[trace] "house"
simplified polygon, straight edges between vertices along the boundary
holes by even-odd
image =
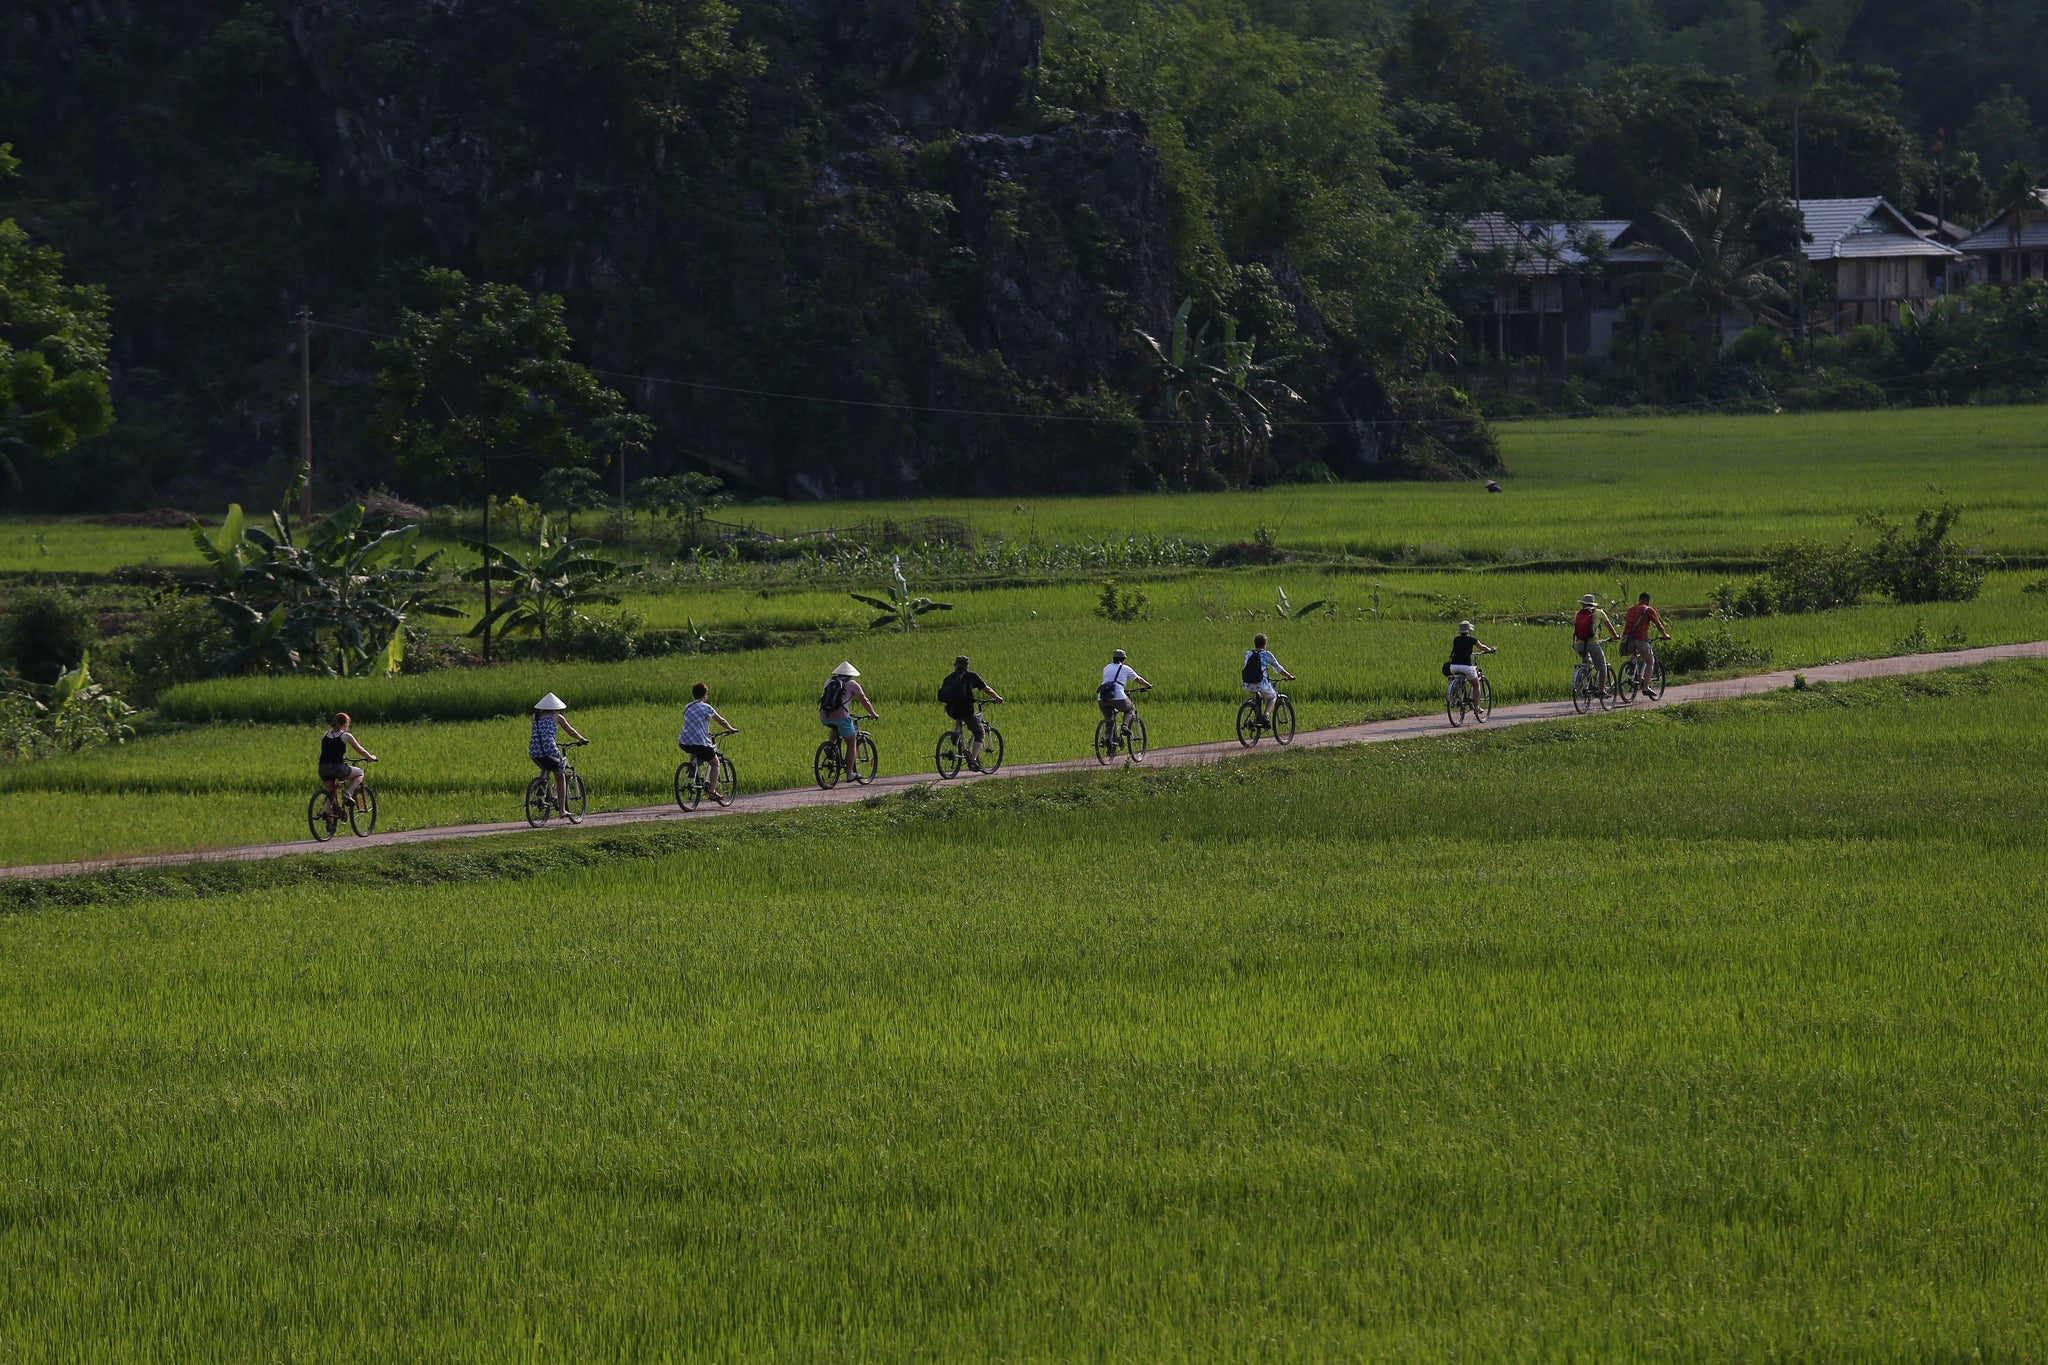
[[[1635,225],[1625,220],[1603,220],[1577,224],[1516,223],[1494,212],[1468,221],[1461,226],[1469,244],[1462,254],[1469,263],[1496,268],[1490,287],[1461,317],[1469,355],[1509,359],[1539,358],[1545,365],[1562,369],[1569,355],[1606,355],[1628,302],[1629,277],[1657,271],[1663,257],[1637,237]],[[1597,266],[1584,248],[1596,247]]]
[[[1855,199],[1810,199],[1797,201],[1810,239],[1804,251],[1813,270],[1830,286],[1833,297],[1818,321],[1819,330],[1840,334],[1860,325],[1898,322],[1902,306],[1920,314],[1946,291],[1948,273],[1965,260],[1960,252],[1925,235],[1902,213],[1881,196]]]
[[[1971,283],[2008,287],[2028,279],[2048,279],[2048,188],[2033,191],[2034,205],[2024,215],[2015,234],[2015,219],[2022,216],[2011,208],[1992,218],[1959,245],[1968,260]]]

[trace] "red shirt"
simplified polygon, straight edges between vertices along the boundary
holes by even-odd
[[[1652,606],[1639,603],[1628,608],[1625,618],[1624,633],[1629,640],[1648,640],[1651,622],[1655,622],[1661,626],[1661,620]]]

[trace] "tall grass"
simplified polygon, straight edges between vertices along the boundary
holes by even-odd
[[[1,1337],[16,1354],[462,1358],[1201,1357],[1465,1359],[1675,1355],[1893,1359],[2032,1356],[2048,1325],[2037,1198],[2048,1172],[2037,1116],[2048,958],[2037,901],[2048,774],[2014,743],[2048,702],[2048,669],[2026,667],[1712,710],[1179,773],[978,789],[706,832],[696,852],[576,874],[309,899],[295,889],[0,918]]]

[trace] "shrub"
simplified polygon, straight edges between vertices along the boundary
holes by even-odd
[[[61,588],[30,587],[17,592],[0,612],[0,659],[8,662],[20,676],[35,684],[50,685],[81,660],[97,640],[97,631],[92,616],[83,603]]]
[[[1712,629],[1672,642],[1658,653],[1667,671],[1675,674],[1767,665],[1771,658],[1769,650],[1734,634],[1725,621],[1719,621]]]
[[[1723,352],[1724,359],[1735,364],[1784,370],[1791,368],[1793,357],[1790,346],[1771,328],[1761,323],[1748,328],[1728,343]]]
[[[201,598],[167,591],[152,598],[140,628],[128,638],[127,665],[134,678],[137,699],[147,705],[169,687],[214,675],[214,661],[233,649],[232,635],[220,612]]]
[[[620,662],[631,658],[640,652],[640,629],[644,624],[644,619],[628,610],[611,617],[593,617],[577,612],[561,625],[555,642],[558,657],[591,662]]]
[[[1326,462],[1316,460],[1298,462],[1286,472],[1281,481],[1288,484],[1325,484],[1338,482],[1337,477]]]
[[[1128,622],[1141,618],[1149,604],[1149,597],[1141,591],[1121,588],[1114,580],[1105,580],[1101,583],[1099,599],[1093,614],[1102,619],[1115,622]]]
[[[1766,550],[1771,562],[1763,579],[1763,586],[1742,600],[1756,606],[1768,601],[1775,611],[1796,613],[1820,611],[1859,604],[1869,577],[1868,555],[1851,542],[1832,547],[1812,538],[1771,546]],[[1747,614],[1770,614],[1754,610]]]
[[[1874,514],[1863,517],[1861,522],[1877,531],[1877,544],[1868,555],[1870,582],[1900,603],[1915,603],[1974,600],[1983,585],[1984,573],[1949,542],[1949,534],[1960,517],[1961,509],[1949,502],[1937,509],[1921,509],[1911,532]]]
[[[1840,369],[1827,369],[1819,372],[1806,382],[1788,388],[1782,395],[1782,404],[1787,410],[1801,411],[1876,410],[1886,405],[1884,391],[1870,381]]]

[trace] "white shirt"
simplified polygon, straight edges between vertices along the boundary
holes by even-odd
[[[1133,670],[1126,664],[1112,663],[1103,669],[1102,680],[1103,684],[1112,688],[1108,699],[1118,701],[1128,700],[1124,684],[1136,676]]]

